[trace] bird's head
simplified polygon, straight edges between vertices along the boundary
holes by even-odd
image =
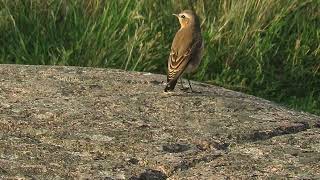
[[[199,25],[199,21],[198,17],[193,11],[189,10],[185,10],[180,13],[178,14],[172,14],[175,16],[179,19],[179,22],[181,26],[181,28],[183,28],[194,25]]]

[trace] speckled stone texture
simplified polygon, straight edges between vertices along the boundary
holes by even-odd
[[[127,72],[120,70],[72,67],[42,66],[0,65],[0,179],[151,179],[284,179],[288,178],[299,179],[320,179],[320,118],[311,114],[296,112],[259,98],[218,87],[201,83],[193,82],[193,88],[201,93],[181,92],[178,85],[174,93],[163,93],[165,76],[147,73]]]

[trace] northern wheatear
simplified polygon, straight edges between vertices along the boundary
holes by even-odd
[[[178,14],[172,14],[179,19],[180,27],[174,38],[172,45],[168,61],[168,65],[167,84],[164,90],[165,92],[174,90],[175,87],[178,80],[182,75],[184,73],[190,73],[195,71],[201,62],[203,45],[201,32],[200,23],[199,19],[195,12],[189,10],[185,10]],[[189,87],[192,92],[190,81],[188,78]]]

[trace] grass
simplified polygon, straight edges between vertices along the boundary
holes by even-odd
[[[296,109],[320,115],[320,0],[290,0],[286,1],[272,0],[210,0],[179,0],[156,1],[146,0],[112,0],[108,1],[92,0],[24,0],[0,0],[0,63],[63,65],[120,68],[129,70],[165,73],[168,54],[174,34],[179,27],[176,18],[170,14],[193,7],[199,15],[202,21],[203,34],[205,41],[205,54],[202,64],[197,73],[193,75],[192,79],[214,84],[269,99]]]

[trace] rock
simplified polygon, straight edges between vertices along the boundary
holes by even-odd
[[[163,93],[165,76],[148,73],[130,72],[119,70],[91,68],[50,66],[0,65],[0,179],[14,179],[18,177],[24,179],[190,179],[259,179],[269,178],[320,179],[320,117],[311,114],[293,111],[263,99],[203,83],[193,82],[193,88],[202,93],[189,93],[180,91],[178,86],[173,93]]]

